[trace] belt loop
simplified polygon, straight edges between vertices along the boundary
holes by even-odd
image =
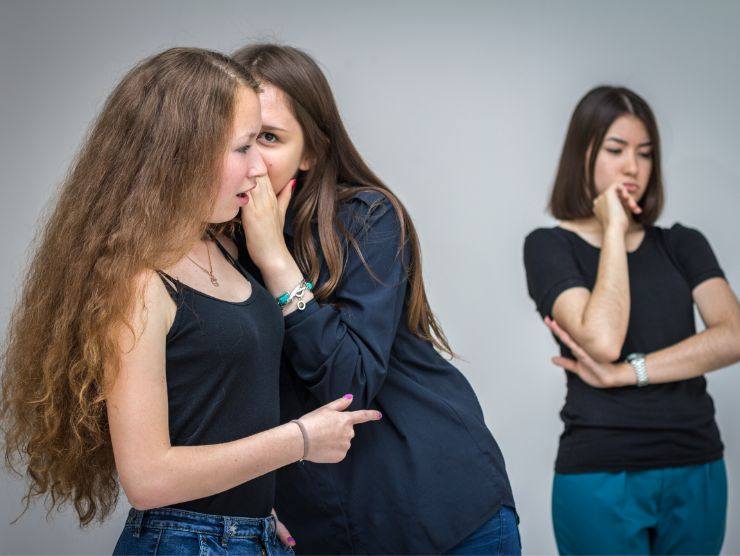
[[[228,547],[228,538],[235,533],[235,526],[228,517],[223,517],[223,529],[221,537],[221,545],[224,549]]]
[[[143,518],[145,514],[145,511],[141,511],[134,508],[132,508],[129,516],[130,522],[133,527],[133,538],[139,538],[141,531]]]
[[[266,544],[272,541],[273,538],[276,531],[276,522],[274,516],[270,515],[265,520],[263,523],[263,539]]]

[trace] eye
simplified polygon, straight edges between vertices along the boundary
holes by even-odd
[[[279,141],[278,137],[274,134],[269,132],[263,132],[258,136],[258,140],[260,140],[264,143],[269,144],[273,144]]]
[[[606,151],[613,154],[617,155],[622,153],[622,149],[614,148],[605,148]]]
[[[651,151],[649,152],[642,152],[638,155],[645,159],[652,159],[653,157],[653,152]]]
[[[242,154],[246,154],[246,152],[250,149],[251,145],[250,144],[246,144],[236,149],[236,152],[238,152]]]

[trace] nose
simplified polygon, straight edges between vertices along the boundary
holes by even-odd
[[[625,157],[623,169],[623,172],[627,175],[631,177],[636,177],[638,170],[637,152],[628,152]]]
[[[264,160],[261,155],[258,148],[251,148],[248,152],[249,156],[247,172],[247,178],[253,178],[267,174],[267,169]]]

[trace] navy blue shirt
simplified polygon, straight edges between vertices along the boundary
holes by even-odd
[[[338,464],[296,463],[278,471],[276,510],[296,540],[298,553],[441,553],[453,547],[491,518],[503,505],[515,506],[501,453],[485,422],[476,394],[460,371],[437,353],[431,344],[413,334],[406,325],[408,286],[405,266],[409,249],[400,249],[400,224],[392,205],[380,192],[361,192],[341,206],[338,217],[356,240],[373,277],[353,247],[345,245],[346,265],[339,284],[327,302],[311,301],[304,311],[295,311],[285,318],[285,336],[281,374],[281,420],[289,421],[350,392],[355,396],[350,409],[372,408],[383,412],[382,420],[355,427],[356,436],[345,460]],[[289,248],[293,241],[289,214],[285,230]],[[328,271],[323,267],[318,283],[326,281]],[[242,247],[242,259],[251,264]]]

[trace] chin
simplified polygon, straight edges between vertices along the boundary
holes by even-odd
[[[210,224],[216,225],[225,223],[230,222],[236,219],[239,215],[240,208],[238,208],[232,212],[228,214],[223,213],[219,215],[212,215],[208,222]]]

